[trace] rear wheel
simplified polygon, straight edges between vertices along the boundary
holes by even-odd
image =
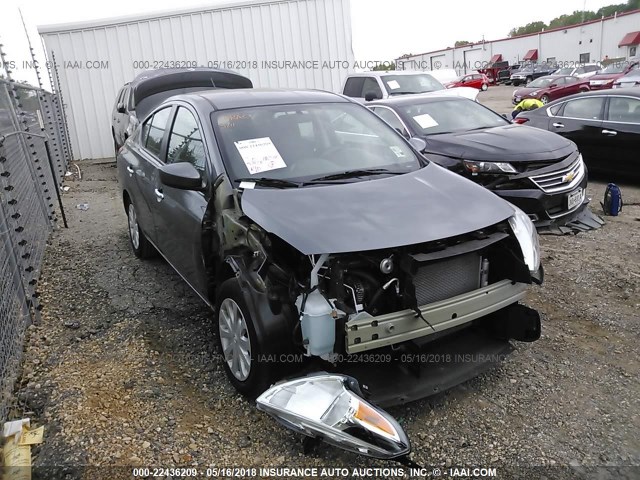
[[[217,299],[216,319],[218,344],[227,376],[234,387],[241,393],[252,398],[258,395],[268,388],[275,376],[272,366],[272,361],[260,358],[266,352],[256,331],[251,313],[245,301],[242,290],[236,277],[225,281],[219,288]]]
[[[541,101],[543,104],[547,104],[549,101],[550,100],[548,95],[544,95],[541,97]]]
[[[486,91],[488,89],[488,85],[485,83],[483,83],[481,89],[482,91]]]
[[[133,251],[136,257],[143,259],[152,257],[154,253],[154,248],[148,240],[140,228],[137,216],[137,212],[133,203],[134,202],[129,201],[127,208],[128,226],[130,243]]]

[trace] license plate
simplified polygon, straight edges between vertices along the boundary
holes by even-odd
[[[572,192],[568,195],[568,205],[566,209],[571,210],[575,208],[581,204],[583,200],[583,190],[582,188],[578,188],[578,189]]]

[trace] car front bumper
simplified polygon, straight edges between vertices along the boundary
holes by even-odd
[[[506,280],[498,282],[482,288],[444,300],[420,307],[421,318],[412,310],[405,310],[378,316],[351,320],[345,324],[346,353],[353,354],[396,344],[442,332],[463,325],[492,313],[517,302],[524,297],[527,285]]]

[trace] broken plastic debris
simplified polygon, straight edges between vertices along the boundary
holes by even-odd
[[[2,455],[4,459],[3,478],[14,480],[31,480],[31,445],[43,443],[44,433],[44,427],[42,426],[30,431],[30,419],[26,418],[5,423],[3,427],[3,436],[5,444],[2,451]]]
[[[65,173],[65,175],[66,177],[74,175],[71,173],[73,172],[68,171]]]
[[[85,211],[89,209],[89,204],[87,203],[83,203],[76,205],[76,208],[80,210]]]
[[[70,189],[70,187],[69,186],[66,186],[62,187],[62,189],[64,192],[68,192]]]

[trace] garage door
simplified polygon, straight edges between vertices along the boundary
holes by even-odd
[[[464,57],[463,72],[460,72],[465,74],[473,72],[483,67],[483,55],[484,51],[480,48],[477,49],[464,51]]]
[[[446,68],[445,62],[446,58],[446,55],[441,55],[433,56],[430,58],[431,64],[431,70],[438,70],[444,68]]]

